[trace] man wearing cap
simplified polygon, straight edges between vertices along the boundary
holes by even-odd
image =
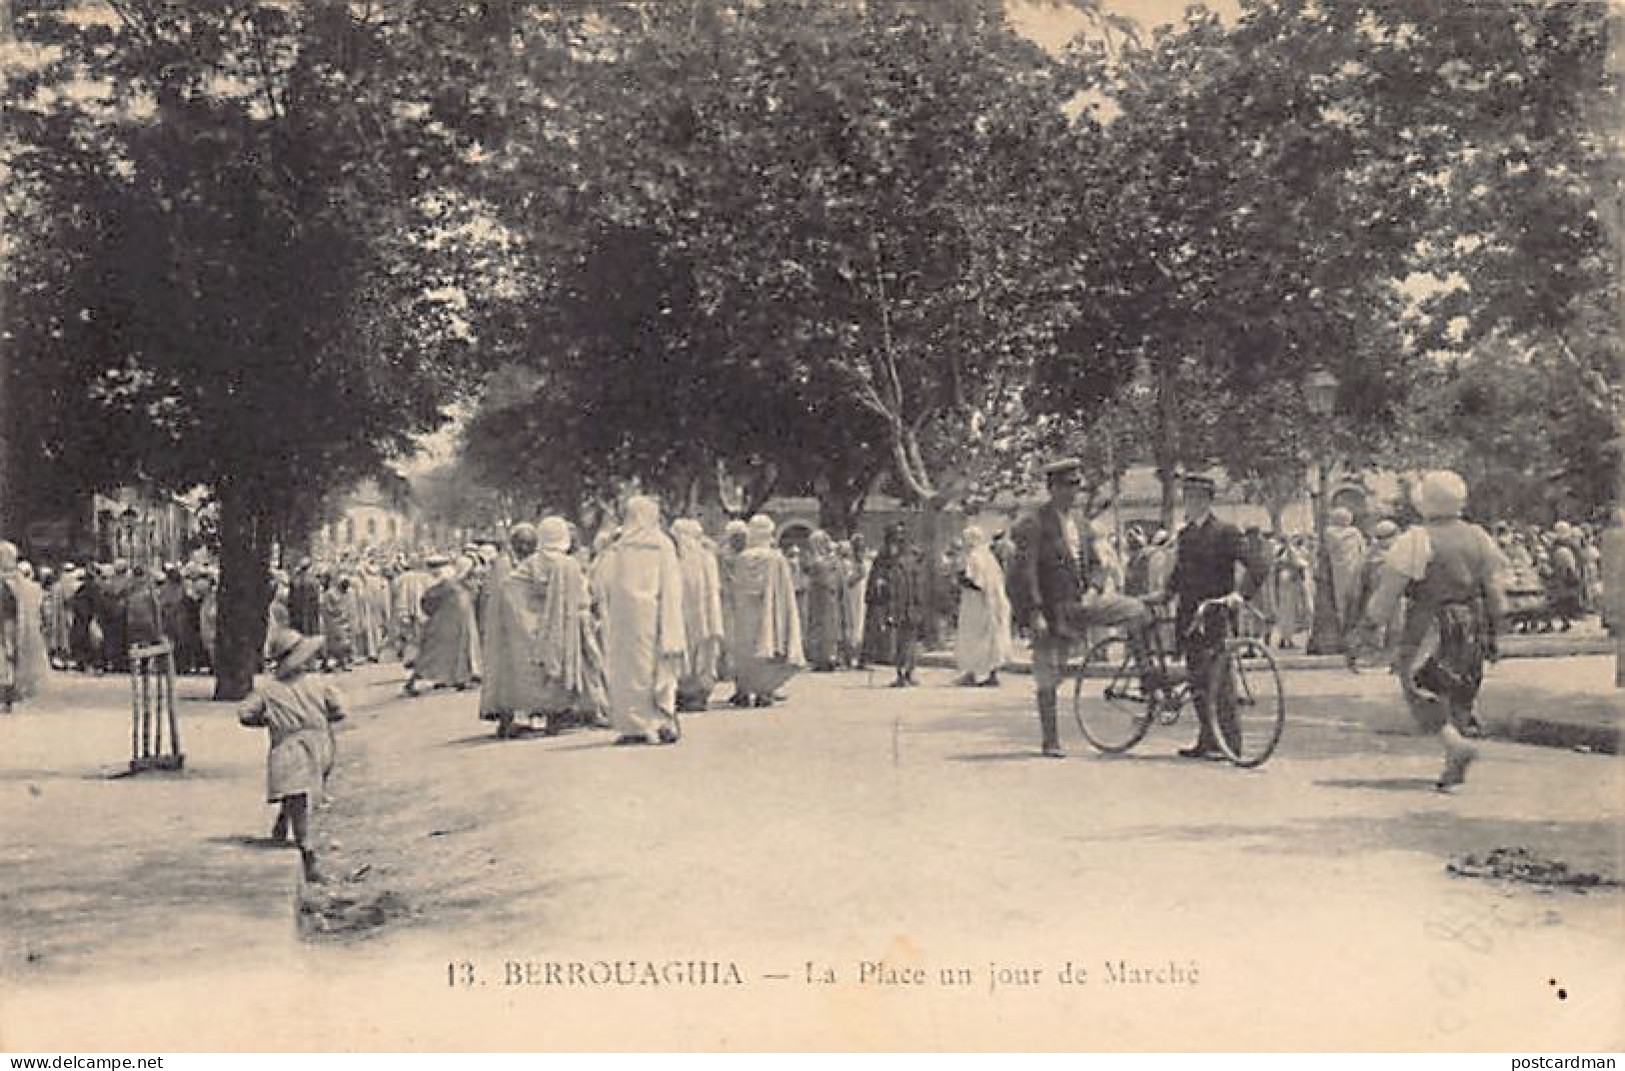
[[[1013,533],[1017,548],[1007,583],[1015,623],[1031,632],[1036,696],[1042,736],[1042,754],[1054,758],[1065,757],[1059,740],[1057,717],[1058,688],[1074,645],[1084,640],[1088,626],[1129,625],[1132,643],[1152,617],[1142,601],[1131,597],[1104,593],[1097,584],[1091,547],[1072,512],[1082,483],[1082,462],[1068,457],[1044,466],[1049,499],[1019,523]]]
[[[1210,477],[1193,474],[1182,478],[1182,499],[1186,524],[1178,533],[1174,563],[1167,590],[1178,599],[1175,623],[1177,641],[1185,657],[1187,673],[1200,715],[1198,741],[1178,754],[1190,758],[1223,758],[1222,752],[1212,734],[1207,681],[1214,658],[1226,640],[1225,629],[1203,630],[1198,636],[1189,635],[1190,626],[1200,602],[1222,598],[1235,608],[1259,589],[1266,566],[1254,558],[1239,527],[1219,520],[1212,511],[1217,486]],[[1234,712],[1228,703],[1220,702],[1217,716],[1221,730],[1232,740],[1236,732]],[[1245,591],[1236,593],[1236,565],[1245,567]]]

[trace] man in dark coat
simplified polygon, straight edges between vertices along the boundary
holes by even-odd
[[[102,667],[105,671],[123,673],[127,668],[127,652],[128,646],[126,624],[127,597],[131,582],[128,562],[120,558],[113,565],[110,572],[100,578],[96,588],[95,617],[103,636],[100,653]]]
[[[1175,563],[1169,581],[1169,592],[1177,597],[1176,639],[1184,653],[1191,686],[1198,707],[1199,737],[1196,744],[1179,752],[1187,758],[1223,758],[1223,754],[1212,734],[1208,706],[1217,698],[1220,730],[1233,740],[1237,731],[1233,708],[1224,696],[1208,696],[1208,679],[1213,661],[1228,635],[1227,622],[1192,636],[1189,630],[1199,605],[1205,600],[1225,598],[1235,607],[1258,590],[1268,568],[1251,550],[1243,533],[1234,525],[1218,520],[1212,510],[1217,487],[1213,479],[1193,474],[1183,479],[1183,505],[1187,522],[1178,534]],[[1246,579],[1242,593],[1236,593],[1236,566],[1240,563],[1245,569]]]
[[[76,668],[87,671],[101,667],[100,643],[93,634],[92,625],[96,615],[96,608],[100,597],[98,592],[101,581],[94,566],[85,570],[83,581],[68,599],[68,607],[71,615],[70,638],[70,661]]]
[[[920,642],[925,632],[929,601],[925,571],[918,552],[910,545],[906,527],[899,522],[887,530],[883,546],[871,569],[866,596],[866,629],[871,631],[865,654],[869,661],[892,663],[897,673],[891,687],[913,686],[918,683],[914,675]]]
[[[1094,576],[1096,565],[1089,541],[1072,513],[1082,483],[1081,461],[1063,458],[1044,467],[1050,499],[1018,523],[1013,533],[1017,549],[1007,581],[1014,622],[1032,635],[1033,665],[1044,756],[1056,758],[1065,757],[1058,736],[1057,710],[1058,688],[1075,646],[1084,640],[1089,626],[1122,625],[1128,628],[1133,643],[1145,643],[1139,636],[1152,617],[1142,600],[1104,592]]]
[[[322,589],[314,573],[314,567],[307,557],[301,561],[289,587],[288,606],[290,627],[305,636],[319,635],[322,631],[321,616]]]

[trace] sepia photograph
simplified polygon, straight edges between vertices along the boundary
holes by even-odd
[[[1609,1054],[1625,1050],[1625,509],[1622,505],[1625,5],[1595,0],[0,0],[0,1051],[10,1053],[913,1052]]]

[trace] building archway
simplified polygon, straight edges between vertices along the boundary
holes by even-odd
[[[803,521],[792,521],[785,524],[780,530],[777,537],[777,541],[781,550],[788,551],[793,547],[804,551],[808,540],[813,530],[813,526]]]

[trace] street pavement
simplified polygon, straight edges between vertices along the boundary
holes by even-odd
[[[304,891],[306,940],[294,938],[296,855],[255,846],[272,814],[262,801],[264,736],[237,727],[227,706],[184,701],[187,772],[103,780],[128,747],[120,681],[89,681],[0,723],[0,815],[9,880],[0,907],[0,1047],[29,1049],[348,1048],[1219,1048],[1583,1050],[1625,1045],[1625,898],[1616,886],[1581,892],[1451,876],[1452,859],[1513,846],[1613,880],[1622,876],[1625,771],[1614,756],[1492,740],[1458,794],[1432,791],[1440,760],[1432,742],[1410,734],[1389,676],[1289,670],[1290,722],[1280,752],[1256,772],[1174,757],[1194,729],[1159,729],[1128,757],[1095,757],[1067,722],[1069,759],[1040,759],[1028,679],[1012,677],[1001,690],[952,688],[950,671],[927,671],[920,689],[886,689],[887,670],[797,677],[787,703],[764,712],[715,707],[687,718],[679,746],[618,748],[600,731],[498,742],[477,718],[474,692],[399,698],[399,667],[373,667],[345,678],[358,709],[340,736],[340,766],[317,835],[333,883]],[[1605,658],[1506,661],[1491,669],[1484,704],[1614,705]],[[714,962],[730,984],[569,985],[569,962]]]

